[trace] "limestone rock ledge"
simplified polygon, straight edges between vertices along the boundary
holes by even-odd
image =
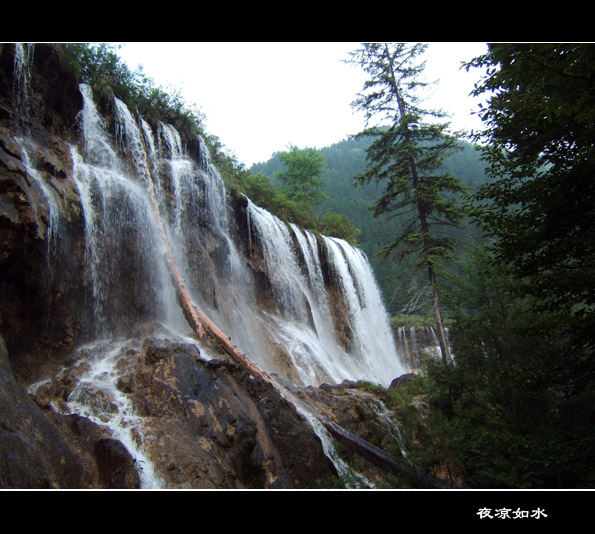
[[[211,358],[192,341],[170,336],[159,324],[148,324],[139,329],[136,337],[107,344],[82,347],[65,360],[67,364],[35,384],[20,384],[12,372],[4,344],[0,361],[0,403],[3,407],[0,423],[0,488],[129,489],[147,487],[167,489],[301,489],[327,487],[325,481],[338,480],[337,466],[326,454],[320,439],[309,422],[268,383],[250,376],[236,364],[226,359]],[[295,395],[327,417],[371,443],[386,450],[398,450],[394,422],[383,412],[381,399],[346,381],[342,384],[302,388],[290,386]],[[387,482],[386,473],[366,462],[359,464],[367,482],[361,487],[380,487]],[[157,486],[142,485],[148,467],[153,470]]]
[[[203,359],[196,345],[178,340],[170,340],[152,324],[155,329],[150,335],[126,341],[108,351],[116,354],[111,363],[103,366],[103,373],[113,375],[114,389],[101,386],[100,379],[89,381],[89,370],[105,353],[87,348],[79,351],[73,365],[35,386],[30,399],[21,394],[22,400],[40,424],[29,433],[40,435],[40,444],[49,441],[59,443],[64,450],[59,457],[50,452],[36,451],[49,466],[44,481],[28,479],[29,470],[24,464],[22,472],[0,481],[4,487],[37,487],[42,483],[49,487],[139,488],[144,461],[151,462],[162,488],[193,489],[298,488],[315,487],[317,480],[336,474],[334,466],[324,453],[321,443],[307,421],[268,384],[249,376],[235,364],[227,360]],[[135,458],[109,428],[110,422],[117,418],[122,429],[128,428],[133,440],[147,459]],[[54,464],[65,465],[69,476],[53,476]],[[123,408],[117,397],[125,395],[128,408]],[[9,450],[0,451],[0,457],[10,457]],[[13,429],[17,434],[28,429]]]

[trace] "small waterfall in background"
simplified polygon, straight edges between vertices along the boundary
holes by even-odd
[[[396,336],[397,348],[401,358],[407,362],[407,367],[414,372],[421,371],[424,367],[424,362],[429,359],[441,360],[441,352],[438,337],[435,328],[428,326],[416,327],[418,326],[401,326],[396,328]],[[450,346],[449,347],[450,357],[454,359],[455,357]],[[448,328],[446,331],[448,341]]]
[[[31,72],[31,65],[33,60],[34,48],[33,44],[21,43],[15,43],[14,75],[13,88],[13,92],[16,97],[16,111],[15,116],[21,129],[22,128],[26,134],[29,126],[29,99]]]

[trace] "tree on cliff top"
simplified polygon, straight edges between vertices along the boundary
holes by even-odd
[[[308,148],[300,149],[292,145],[289,151],[280,154],[279,158],[285,166],[285,170],[276,172],[276,176],[284,185],[281,191],[294,201],[313,207],[326,197],[323,188],[324,183],[321,176],[326,170],[326,166],[323,155],[314,148]]]
[[[366,151],[368,165],[366,171],[355,178],[357,184],[365,184],[373,180],[384,186],[384,192],[376,201],[373,208],[374,215],[388,214],[392,216],[406,215],[407,219],[396,239],[384,248],[384,254],[398,252],[402,255],[418,254],[418,264],[426,269],[432,291],[433,306],[443,361],[448,359],[447,345],[438,293],[437,268],[452,248],[451,238],[438,232],[439,227],[458,225],[462,217],[462,211],[456,204],[454,194],[463,191],[461,181],[443,169],[443,161],[459,148],[456,138],[446,133],[448,123],[429,122],[429,118],[442,118],[444,113],[420,109],[417,90],[425,85],[419,78],[424,68],[424,64],[415,64],[416,59],[425,49],[427,45],[400,43],[367,43],[352,53],[350,63],[360,65],[370,77],[365,83],[363,90],[353,103],[353,107],[366,113],[367,128],[355,137],[371,136],[374,140]],[[369,127],[371,120],[376,118],[381,124]]]

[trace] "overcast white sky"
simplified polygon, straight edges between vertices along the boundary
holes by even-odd
[[[355,113],[350,106],[367,77],[360,67],[343,63],[361,43],[331,42],[200,42],[193,43],[135,42],[123,44],[118,54],[133,69],[142,64],[144,73],[160,86],[180,90],[185,102],[194,104],[205,114],[207,132],[217,136],[225,147],[248,167],[254,163],[268,160],[274,152],[286,150],[289,145],[321,148],[340,141],[362,129],[364,125],[363,115]],[[426,75],[429,81],[439,81],[425,107],[448,111],[454,129],[477,129],[482,124],[470,113],[477,110],[478,102],[469,96],[481,73],[460,69],[461,62],[470,60],[487,50],[486,43],[459,42],[431,43],[423,57],[426,61]]]

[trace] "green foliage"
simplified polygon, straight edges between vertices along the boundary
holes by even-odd
[[[99,100],[114,96],[123,101],[129,108],[153,124],[159,121],[173,125],[185,141],[194,141],[197,136],[202,136],[210,151],[213,162],[217,167],[227,185],[232,187],[237,185],[246,171],[233,155],[228,152],[217,137],[208,134],[204,127],[205,117],[195,106],[186,104],[178,90],[172,88],[166,89],[156,86],[153,80],[144,75],[142,68],[132,71],[122,62],[117,53],[119,47],[105,43],[95,44],[70,43],[53,45],[61,56],[63,63],[80,81],[93,87],[94,93]]]
[[[437,267],[449,256],[453,246],[451,236],[438,230],[445,226],[458,226],[464,215],[455,196],[463,191],[462,181],[443,169],[445,157],[461,148],[455,137],[447,133],[448,123],[439,123],[434,120],[443,117],[443,113],[420,109],[417,89],[426,85],[419,79],[425,65],[416,63],[417,56],[425,50],[425,45],[400,43],[368,43],[352,53],[352,62],[360,65],[370,76],[354,103],[354,108],[365,111],[368,124],[371,119],[388,121],[386,127],[379,125],[368,127],[358,135],[374,138],[366,152],[368,165],[365,171],[355,179],[360,185],[374,181],[385,189],[374,204],[374,215],[406,216],[395,239],[381,250],[386,256],[395,252],[403,256],[414,256],[417,264],[427,272],[432,294],[432,305],[436,320],[437,331],[442,357],[446,364],[449,357],[438,292]]]
[[[80,81],[89,85],[100,95],[106,95],[113,94],[127,105],[131,109],[137,111],[149,120],[160,120],[174,124],[182,122],[182,117],[186,117],[199,120],[199,117],[184,109],[184,104],[179,94],[171,94],[158,87],[155,87],[150,79],[143,75],[142,68],[132,72],[121,60],[117,54],[118,47],[105,43],[93,45],[75,43],[56,45],[63,56],[66,63],[70,65]]]
[[[323,182],[320,176],[325,172],[325,165],[324,158],[320,152],[313,148],[307,147],[303,149],[292,146],[289,151],[280,154],[279,158],[286,168],[285,170],[276,172],[276,178],[283,184],[282,191],[288,197],[299,203],[313,207],[326,197],[323,191]]]
[[[377,394],[394,414],[398,425],[401,442],[396,446],[389,447],[387,450],[397,462],[399,473],[390,482],[391,488],[433,488],[452,484],[457,473],[454,467],[454,455],[449,446],[442,417],[428,413],[424,406],[431,391],[431,385],[426,375],[418,373],[412,381],[402,385],[385,389],[378,385],[363,381],[358,382],[358,388]],[[402,456],[403,448],[407,455],[407,460]],[[450,479],[445,481],[445,476]]]
[[[324,157],[321,152],[311,148],[299,149],[293,146],[290,151],[276,154],[273,165],[256,165],[242,180],[241,190],[256,204],[266,209],[283,220],[296,223],[300,226],[315,232],[344,239],[356,245],[360,230],[354,226],[344,214],[335,213],[329,208],[322,216],[314,211],[315,206],[323,200],[328,198],[323,189],[324,184],[319,175],[325,171]],[[279,162],[285,166],[285,170],[280,170]],[[268,173],[258,172],[263,167]]]
[[[349,242],[353,245],[357,245],[357,238],[361,231],[360,229],[355,227],[349,220],[347,216],[333,212],[332,210],[328,210],[320,220],[319,225],[319,231],[323,234],[340,238]]]
[[[359,185],[374,181],[385,189],[376,200],[373,211],[375,216],[387,214],[391,217],[400,217],[403,225],[395,238],[382,248],[385,253],[399,251],[402,255],[417,254],[419,264],[436,264],[452,247],[452,241],[448,235],[438,235],[437,227],[448,225],[456,226],[461,222],[462,212],[456,201],[455,193],[463,192],[461,181],[444,169],[444,160],[462,147],[453,136],[447,134],[448,123],[442,124],[428,120],[443,117],[440,113],[419,108],[416,90],[426,85],[418,80],[424,64],[416,64],[414,59],[425,50],[425,45],[417,44],[412,46],[402,43],[371,43],[352,53],[355,62],[371,75],[362,92],[354,102],[354,108],[365,111],[368,119],[386,119],[388,125],[368,127],[356,136],[374,139],[366,151],[368,165],[365,171],[354,179]]]
[[[384,297],[385,304],[390,314],[397,314],[405,311],[426,315],[430,304],[426,296],[418,298],[425,288],[422,276],[415,272],[415,258],[381,257],[378,253],[392,241],[404,223],[406,217],[383,215],[374,216],[370,208],[378,197],[378,187],[373,183],[354,186],[354,178],[366,169],[366,150],[371,142],[370,138],[363,136],[344,140],[320,150],[326,162],[324,191],[328,198],[315,207],[316,218],[322,219],[328,211],[345,216],[356,230],[357,244],[367,254]],[[474,190],[486,181],[484,164],[479,160],[479,153],[472,144],[461,142],[462,149],[448,156],[445,161],[445,168],[461,177],[468,189]],[[284,168],[278,153],[268,161],[251,166],[250,173],[267,175],[273,184],[280,186],[275,177],[276,173]],[[450,227],[443,229],[455,240],[479,231],[467,221],[459,228]],[[339,233],[338,237],[348,238],[349,233]],[[320,232],[333,236],[327,231]]]
[[[418,373],[413,380],[405,385],[391,388],[387,390],[388,396],[386,404],[393,407],[403,407],[407,405],[410,405],[414,398],[418,396],[426,395],[429,393],[427,376]]]
[[[490,93],[489,107],[481,111],[487,129],[480,136],[485,145],[483,155],[495,180],[481,187],[473,199],[474,214],[485,232],[495,238],[494,250],[500,260],[511,265],[518,277],[531,279],[533,294],[540,297],[549,309],[560,309],[585,321],[581,328],[594,330],[595,289],[592,283],[595,273],[595,185],[593,178],[595,172],[595,46],[588,44],[491,44],[488,53],[473,61],[467,67],[487,68],[487,74],[476,90],[477,94]]]
[[[434,317],[429,315],[410,314],[404,313],[398,313],[390,317],[390,323],[393,328],[397,328],[401,327],[405,328],[418,327],[416,328],[425,327],[432,327],[435,323]]]
[[[432,410],[447,436],[452,457],[466,468],[465,486],[477,488],[531,488],[592,487],[595,482],[592,460],[595,449],[595,437],[590,429],[595,415],[592,399],[592,363],[587,364],[583,353],[570,351],[570,338],[564,334],[567,316],[543,312],[508,267],[495,261],[489,250],[482,246],[473,250],[465,263],[449,281],[449,291],[442,294],[449,302],[451,313],[451,339],[457,365],[446,367],[428,363]]]
[[[248,173],[242,180],[240,188],[244,194],[249,197],[252,202],[274,214],[281,219],[287,222],[292,222],[302,227],[313,230],[317,229],[317,222],[313,212],[308,206],[291,198],[285,193],[266,175],[262,173]]]
[[[449,369],[430,369],[434,407],[444,417],[454,452],[467,469],[466,483],[472,487],[535,488],[594,487],[595,438],[592,429],[595,422],[594,301],[595,236],[594,172],[594,46],[575,44],[490,44],[488,53],[470,62],[468,67],[483,67],[487,72],[475,93],[490,93],[489,106],[480,112],[487,128],[477,139],[484,142],[483,154],[493,180],[479,187],[469,200],[475,220],[492,240],[487,249],[478,249],[450,280],[449,298],[454,321],[451,333],[457,365]]]
[[[243,192],[257,205],[271,211],[271,205],[279,194],[278,188],[271,180],[268,176],[262,173],[251,173],[244,178],[243,183]]]

